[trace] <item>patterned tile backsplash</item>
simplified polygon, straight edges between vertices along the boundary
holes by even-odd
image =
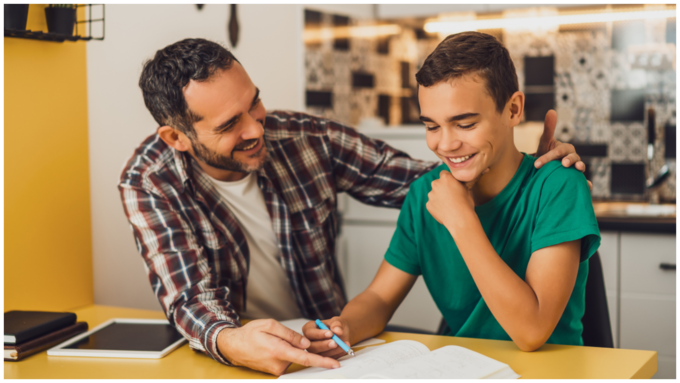
[[[675,33],[675,20],[656,19],[640,21],[616,22],[590,29],[529,32],[487,31],[501,40],[508,49],[516,67],[521,90],[526,94],[525,120],[541,122],[548,109],[554,108],[559,116],[555,134],[557,139],[574,144],[588,166],[587,175],[593,184],[592,194],[595,199],[647,200],[650,192],[644,187],[644,180],[667,163],[672,175],[657,189],[662,201],[676,201],[675,152]],[[331,39],[306,43],[305,62],[308,112],[356,126],[364,119],[379,117],[388,125],[401,125],[417,122],[418,114],[415,75],[420,65],[441,40],[440,36],[427,34],[404,21],[401,34],[384,37]],[[375,25],[374,21],[360,20],[307,10],[305,17],[305,29]],[[648,137],[651,133],[655,137],[653,157],[648,160]],[[651,127],[647,117],[651,108],[655,117]],[[673,152],[666,155],[665,147]]]

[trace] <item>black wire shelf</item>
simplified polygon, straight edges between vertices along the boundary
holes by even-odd
[[[92,19],[92,4],[85,5],[77,5],[76,8],[81,7],[86,7],[87,18],[84,20],[77,20],[75,26],[75,31],[74,35],[62,34],[61,33],[25,30],[8,28],[4,28],[4,37],[11,37],[46,41],[59,42],[70,41],[74,42],[77,41],[104,40],[105,24],[105,5],[93,5],[102,7],[102,17],[99,19]],[[96,23],[101,21],[102,25],[102,36],[92,37],[92,23]],[[83,36],[79,34],[79,24],[85,24],[87,27],[87,35]]]
[[[84,37],[75,35],[69,35],[51,32],[46,33],[41,31],[22,30],[16,29],[9,29],[5,28],[4,31],[4,37],[12,37],[30,39],[49,41],[60,42],[66,41],[91,40],[91,37]]]

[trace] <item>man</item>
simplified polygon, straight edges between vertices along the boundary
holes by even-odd
[[[336,360],[305,352],[310,341],[275,321],[299,317],[315,318],[338,315],[346,302],[334,252],[337,227],[337,193],[344,192],[365,203],[399,209],[411,183],[438,164],[411,159],[406,154],[332,121],[300,113],[266,112],[256,88],[239,62],[221,45],[202,39],[186,39],[158,51],[153,59],[145,64],[139,83],[147,106],[160,128],[142,143],[125,166],[119,184],[122,201],[139,250],[144,259],[151,285],[169,319],[189,341],[190,346],[227,365],[241,365],[280,376],[291,362],[328,368],[340,366]],[[553,149],[539,160],[545,163],[555,158],[584,168],[572,146],[552,140],[555,118],[552,114],[541,144],[542,153]],[[241,327],[240,316],[254,320]]]

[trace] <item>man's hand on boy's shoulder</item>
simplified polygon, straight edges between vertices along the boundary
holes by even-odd
[[[546,115],[544,125],[544,131],[540,139],[537,151],[536,156],[541,156],[533,163],[538,170],[546,163],[550,161],[561,159],[562,165],[568,167],[574,165],[577,170],[585,173],[586,165],[580,160],[580,156],[576,153],[575,148],[572,144],[564,143],[557,141],[554,137],[557,119],[557,113],[553,110],[549,110]],[[589,188],[592,190],[592,183],[588,179]]]

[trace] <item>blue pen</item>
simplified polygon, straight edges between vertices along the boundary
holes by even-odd
[[[338,336],[333,333],[332,340],[333,340],[348,354],[352,356],[354,356],[355,355],[352,349],[343,342]],[[315,322],[318,328],[322,329],[323,330],[330,330],[325,324],[318,319]]]

